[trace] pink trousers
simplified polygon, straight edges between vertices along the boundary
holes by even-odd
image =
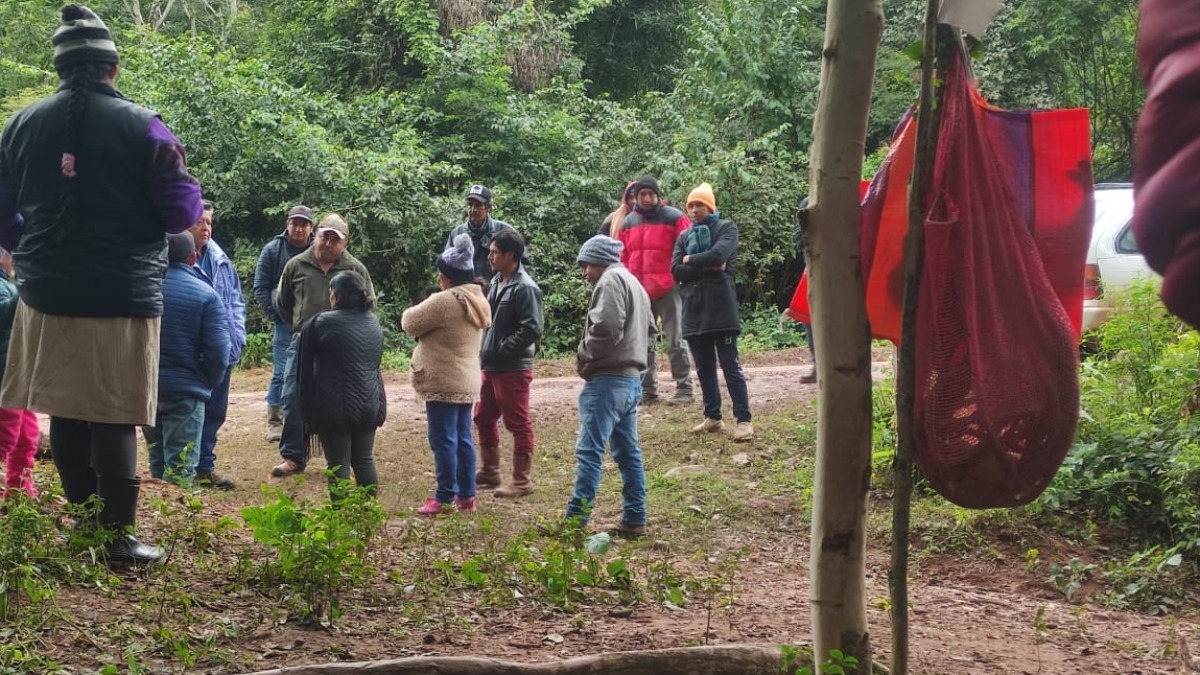
[[[37,497],[33,479],[33,469],[39,434],[39,430],[36,415],[32,411],[7,408],[0,408],[0,458],[4,461],[6,468],[4,496],[7,496],[10,489],[23,488],[30,497]]]

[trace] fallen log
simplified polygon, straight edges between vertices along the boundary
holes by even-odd
[[[475,656],[417,657],[374,661],[288,666],[250,674],[255,675],[600,675],[645,675],[649,673],[660,675],[771,675],[782,672],[783,656],[780,647],[775,645],[720,645],[643,651],[607,653],[550,662],[522,663]],[[812,666],[807,658],[793,667]]]

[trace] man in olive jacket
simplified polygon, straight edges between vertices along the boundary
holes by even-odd
[[[481,460],[475,483],[478,488],[499,487],[494,493],[498,498],[521,497],[534,491],[530,476],[534,446],[534,436],[529,414],[529,402],[533,363],[537,344],[543,332],[542,292],[521,264],[525,247],[523,238],[515,229],[507,228],[497,232],[489,241],[488,262],[497,273],[489,284],[488,299],[492,312],[492,324],[484,333],[481,351],[482,387],[479,403],[475,406],[474,421],[478,431]],[[500,488],[500,438],[497,422],[503,417],[505,427],[514,437],[512,484]]]
[[[315,315],[329,308],[330,282],[340,271],[351,270],[363,275],[371,302],[376,296],[366,267],[346,250],[350,231],[348,224],[340,215],[331,212],[320,221],[311,247],[285,264],[274,299],[276,311],[282,322],[291,327],[294,335],[298,335],[302,326]],[[308,459],[304,441],[304,430],[294,399],[296,378],[295,349],[296,342],[294,337],[288,353],[283,395],[284,429],[278,445],[283,461],[272,469],[272,477],[283,477],[304,472]]]

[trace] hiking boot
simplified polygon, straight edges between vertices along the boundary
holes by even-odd
[[[526,496],[534,491],[530,476],[532,465],[532,454],[513,453],[513,465],[512,482],[496,490],[493,494],[498,498],[516,498]]]
[[[817,375],[815,366],[812,366],[801,375],[800,380],[801,384],[812,384],[817,382]]]
[[[693,427],[691,431],[695,434],[714,433],[720,431],[724,428],[724,424],[722,420],[705,418],[702,422]]]
[[[657,393],[649,392],[644,392],[641,397],[640,401],[641,405],[653,405],[658,404],[661,400]]]
[[[691,389],[677,389],[675,393],[669,401],[669,405],[683,405],[692,403],[694,400],[694,395]]]
[[[306,467],[290,459],[286,459],[271,469],[271,476],[277,478],[281,478],[305,472]]]
[[[647,529],[646,525],[632,525],[628,524],[622,520],[608,529],[609,534],[622,537],[628,539],[639,539],[647,535]]]
[[[282,435],[284,424],[284,417],[281,405],[268,405],[268,430],[266,434],[266,440],[269,442],[279,442]]]
[[[753,439],[754,435],[754,430],[750,422],[738,422],[731,433],[732,440],[736,442],[748,441]]]
[[[461,498],[456,496],[453,500],[452,504],[458,511],[471,513],[477,511],[477,501],[475,497]]]
[[[480,446],[480,467],[476,474],[476,489],[492,489],[500,487],[502,483],[500,468],[500,455],[498,447],[488,447]]]
[[[432,517],[437,516],[445,512],[450,512],[454,509],[452,504],[445,504],[432,497],[428,497],[422,506],[417,509],[416,513],[421,516]]]
[[[214,472],[198,472],[195,477],[195,483],[201,487],[207,487],[227,491],[235,489],[236,484],[232,479],[220,475]]]

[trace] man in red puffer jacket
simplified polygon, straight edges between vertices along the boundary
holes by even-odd
[[[1200,4],[1175,0],[1142,0],[1140,7],[1141,19],[1137,49],[1142,72],[1148,88],[1147,99],[1138,123],[1135,159],[1135,238],[1149,266],[1164,276],[1161,293],[1165,306],[1194,327],[1200,328],[1200,96],[1195,92],[1200,91]]]
[[[671,403],[688,403],[694,399],[689,357],[682,336],[682,302],[672,274],[671,265],[675,242],[680,234],[690,227],[690,220],[682,211],[663,203],[657,180],[653,175],[645,174],[632,185],[635,203],[634,211],[625,217],[618,237],[624,245],[621,261],[639,281],[649,296],[655,320],[663,322],[661,333],[666,343],[672,375],[677,387]],[[642,403],[654,403],[659,400],[655,364],[656,343],[651,341],[648,369],[643,376]]]

